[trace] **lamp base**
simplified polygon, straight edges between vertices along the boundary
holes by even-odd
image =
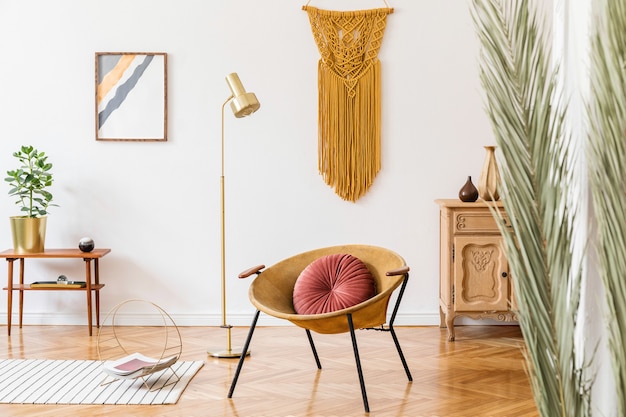
[[[211,349],[207,351],[208,355],[212,357],[221,358],[238,358],[242,356],[247,356],[250,355],[250,350],[246,350],[245,355],[243,355],[243,347],[233,347],[230,349],[223,349],[221,350],[216,348],[215,350]]]

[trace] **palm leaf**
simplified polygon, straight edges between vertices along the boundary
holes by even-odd
[[[580,300],[580,268],[575,266],[572,246],[576,207],[567,197],[572,194],[573,177],[570,163],[577,155],[570,155],[570,138],[563,133],[564,109],[556,89],[557,71],[551,67],[551,53],[539,14],[529,6],[529,0],[473,0],[473,17],[482,47],[480,58],[481,79],[486,95],[486,106],[498,147],[498,160],[501,173],[503,206],[511,223],[505,225],[502,213],[497,213],[513,278],[520,324],[526,343],[526,357],[535,400],[540,413],[544,417],[588,415],[588,387],[582,379],[583,372],[577,365],[575,342],[576,319]]]
[[[611,0],[600,5],[596,27],[591,43],[591,98],[589,102],[590,128],[589,153],[590,187],[597,225],[597,255],[604,284],[609,315],[608,323],[609,345],[615,374],[618,415],[626,415],[626,309],[626,195],[625,191],[626,177],[626,100],[624,96],[626,89],[625,61],[626,57],[626,4],[621,0]]]

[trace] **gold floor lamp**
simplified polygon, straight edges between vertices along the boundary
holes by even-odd
[[[224,358],[234,358],[241,357],[244,353],[241,348],[235,348],[231,346],[231,325],[227,324],[226,319],[226,286],[225,263],[225,214],[224,189],[224,107],[230,102],[231,108],[236,118],[241,118],[250,115],[259,109],[260,104],[254,93],[250,92],[246,92],[237,74],[232,72],[226,78],[231,94],[223,104],[221,110],[221,175],[220,180],[221,202],[221,285],[222,323],[221,327],[227,329],[227,345],[226,349],[209,350],[208,354],[213,357]],[[245,355],[250,353],[248,350]]]

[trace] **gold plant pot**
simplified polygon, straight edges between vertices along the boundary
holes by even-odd
[[[39,253],[44,252],[44,246],[46,231],[46,225],[47,217],[32,218],[20,216],[14,216],[10,218],[14,249],[16,253]]]

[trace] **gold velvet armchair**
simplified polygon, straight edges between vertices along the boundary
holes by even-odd
[[[322,368],[310,331],[326,334],[350,332],[365,412],[369,412],[369,407],[355,333],[355,329],[371,329],[389,332],[391,334],[408,380],[412,382],[412,377],[394,329],[393,325],[409,276],[409,268],[402,257],[392,251],[380,247],[364,245],[344,245],[317,249],[296,255],[279,262],[265,270],[265,265],[259,265],[241,273],[239,277],[244,278],[257,274],[249,289],[249,299],[257,309],[242,351],[248,350],[260,312],[278,318],[287,320],[305,329],[318,369]],[[349,254],[361,260],[368,268],[376,283],[376,295],[354,306],[327,313],[317,314],[296,314],[293,303],[293,293],[295,284],[301,272],[314,261],[324,256],[332,254]],[[245,359],[242,354],[227,397],[231,399]],[[387,327],[387,309],[392,293],[400,288]]]

